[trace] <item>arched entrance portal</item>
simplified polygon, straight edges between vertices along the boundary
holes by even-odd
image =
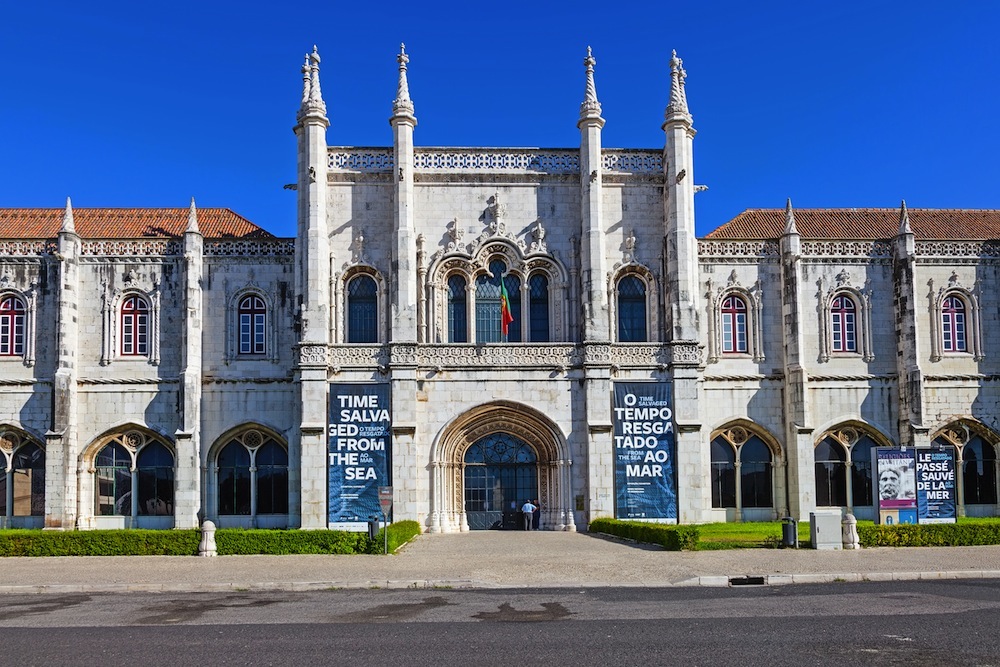
[[[481,530],[495,528],[518,528],[519,508],[527,499],[538,499],[537,455],[529,444],[507,433],[495,433],[480,439],[468,448],[464,456],[464,487],[465,509],[470,530]]]
[[[492,527],[498,520],[503,524],[505,511],[517,510],[525,500],[537,498],[541,506],[541,529],[574,531],[571,461],[565,435],[548,417],[533,407],[511,401],[497,401],[472,408],[446,425],[438,435],[431,452],[432,486],[430,532],[453,532]]]

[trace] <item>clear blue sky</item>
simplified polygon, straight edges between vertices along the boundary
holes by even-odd
[[[1000,208],[1000,47],[1000,2],[603,2],[409,3],[325,1],[291,2],[6,2],[0,12],[0,207],[60,207],[68,194],[79,207],[184,207],[193,195],[202,207],[229,207],[280,236],[295,234],[295,195],[281,186],[295,180],[294,116],[301,96],[301,56],[316,43],[322,55],[322,83],[331,121],[330,145],[390,146],[389,116],[395,91],[397,46],[403,40],[411,57],[409,82],[418,122],[416,145],[578,147],[576,121],[584,90],[582,59],[589,44],[594,48],[598,94],[606,117],[605,147],[662,147],[661,123],[668,96],[670,50],[676,48],[688,72],[688,98],[695,121],[695,181],[711,188],[697,197],[698,232],[702,235],[749,207],[781,207],[789,195],[797,207],[895,207],[903,197],[911,207]]]

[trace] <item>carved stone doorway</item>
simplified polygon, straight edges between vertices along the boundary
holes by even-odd
[[[453,532],[503,526],[506,520],[509,524],[524,500],[538,498],[541,506],[541,529],[575,531],[575,520],[571,507],[571,463],[565,438],[559,428],[544,415],[532,407],[509,401],[497,401],[476,407],[457,417],[444,428],[432,450],[431,532]]]

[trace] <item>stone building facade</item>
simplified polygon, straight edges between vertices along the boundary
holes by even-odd
[[[390,148],[328,146],[328,122],[315,50],[302,67],[303,92],[298,118],[297,238],[280,239],[223,209],[38,209],[0,209],[0,463],[0,525],[57,528],[192,527],[205,517],[224,525],[318,528],[329,526],[328,429],[332,386],[386,384],[391,398],[391,472],[395,519],[416,519],[429,531],[451,532],[502,525],[515,504],[538,497],[543,528],[571,531],[616,512],[613,389],[619,383],[666,383],[672,388],[674,447],[670,457],[678,522],[768,520],[832,505],[872,518],[871,446],[954,446],[959,462],[959,512],[997,515],[998,286],[1000,211],[872,209],[749,210],[699,240],[695,233],[694,131],[681,60],[672,57],[662,149],[613,149],[602,146],[603,119],[588,51],[579,120],[580,146],[572,149],[415,148],[416,111],[407,84],[408,55],[401,51]],[[502,299],[514,317],[504,325]]]

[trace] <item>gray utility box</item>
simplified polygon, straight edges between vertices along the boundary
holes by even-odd
[[[810,513],[810,537],[813,548],[821,550],[839,550],[843,548],[842,539],[841,510],[817,510]]]

